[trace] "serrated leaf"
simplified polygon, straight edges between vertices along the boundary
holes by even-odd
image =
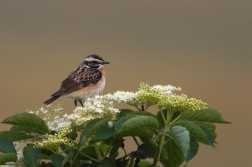
[[[31,167],[35,166],[39,159],[41,150],[39,148],[35,148],[33,145],[29,145],[25,147],[24,147],[23,151],[24,161],[25,159],[25,164],[27,167]]]
[[[188,151],[188,153],[186,159],[186,163],[187,165],[189,161],[197,154],[199,147],[199,145],[195,138],[192,136],[190,136],[190,147]]]
[[[17,161],[17,157],[16,153],[4,153],[6,154],[1,154],[0,157],[0,165],[6,165],[7,162],[16,162]]]
[[[231,123],[224,120],[223,119],[220,113],[216,110],[210,107],[207,108],[207,109],[196,111],[184,111],[181,115],[180,120],[184,120],[183,119],[190,121],[199,121],[215,123]]]
[[[143,116],[152,116],[156,118],[155,115],[149,112],[143,111],[134,111],[136,112],[131,112],[127,114],[127,116],[134,115],[138,116],[142,115]]]
[[[14,146],[12,142],[13,141],[8,140],[10,139],[4,138],[0,138],[0,152],[5,153],[16,153],[15,147]]]
[[[91,142],[89,143],[97,142],[103,140],[105,140],[111,137],[115,134],[115,130],[111,128],[106,125],[102,126],[97,130],[97,131],[94,137],[93,137]]]
[[[138,148],[135,155],[136,158],[141,159],[151,158],[152,154],[151,150],[144,144],[141,144]]]
[[[116,136],[120,137],[129,136],[135,136],[151,138],[153,135],[153,131],[149,129],[158,129],[159,124],[158,123],[157,119],[151,116],[141,116],[131,115],[122,118],[117,122],[115,126]]]
[[[25,113],[20,113],[16,114],[13,116],[6,118],[2,123],[14,125],[17,125],[25,127],[31,129],[32,132],[35,132],[41,134],[45,134],[49,132],[46,122],[38,116],[34,114],[23,112]]]
[[[107,119],[97,118],[98,119],[91,120],[85,127],[81,132],[80,139],[80,144],[83,145],[89,137],[93,135],[98,128],[103,125],[106,125]]]
[[[7,138],[13,142],[16,141],[24,140],[28,139],[33,138],[33,136],[22,133],[19,133],[11,131],[3,131],[1,132],[0,133],[0,138]]]
[[[116,116],[117,121],[118,120],[123,117],[124,117],[128,114],[134,112],[133,110],[127,109],[120,109],[120,111]]]
[[[100,167],[116,167],[114,160],[113,160],[109,158],[105,157],[104,160],[101,161],[101,163]]]
[[[180,148],[177,144],[172,138],[168,137],[166,137],[166,142],[163,147],[161,154],[160,161],[163,165],[165,167],[177,167],[181,165],[184,160],[184,156],[183,153]]]
[[[190,146],[190,135],[189,131],[185,128],[181,126],[173,126],[168,133],[168,134],[174,141],[179,147],[182,152],[184,156],[185,159],[187,156],[188,151]]]
[[[212,124],[208,123],[198,123],[200,122],[197,123],[199,126],[204,132],[207,137],[208,144],[207,142],[207,144],[213,147],[214,148],[215,148],[214,141],[216,137],[215,128],[216,127]]]
[[[146,145],[151,152],[151,154],[152,158],[156,158],[157,152],[157,144],[153,142],[153,140],[145,138],[140,137],[141,141]],[[163,157],[168,157],[164,154],[166,153],[163,148],[162,152],[163,150]]]
[[[215,131],[216,127],[214,124],[206,122],[196,122],[197,124],[205,127],[209,129],[212,137],[212,141],[215,142],[217,135]]]
[[[63,155],[59,154],[53,154],[49,157],[51,157],[52,162],[55,166],[56,167],[63,167],[63,162],[65,157]]]
[[[207,144],[208,142],[207,137],[204,131],[205,130],[201,130],[203,129],[195,123],[191,121],[184,120],[180,120],[171,125],[174,126],[181,126],[186,128],[190,133],[190,135],[194,136],[198,142],[203,142],[201,143]]]

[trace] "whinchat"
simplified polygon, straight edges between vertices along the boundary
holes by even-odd
[[[87,98],[91,98],[95,96],[100,94],[103,90],[105,86],[105,80],[106,76],[105,72],[104,67],[105,64],[109,64],[109,62],[105,61],[101,57],[96,54],[93,54],[88,56],[82,61],[78,67],[71,72],[66,79],[61,82],[61,85],[59,90],[52,94],[50,99],[47,100],[43,103],[48,105],[54,101],[54,100],[59,99],[72,98],[74,101],[75,106],[77,106],[77,101],[78,103],[78,100],[83,107],[83,104]]]

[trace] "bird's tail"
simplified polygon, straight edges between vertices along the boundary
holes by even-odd
[[[56,96],[53,96],[49,99],[44,102],[44,104],[48,105],[60,97],[60,95]]]

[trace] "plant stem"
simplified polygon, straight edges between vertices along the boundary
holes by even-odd
[[[97,155],[99,161],[102,161],[103,159],[103,158],[100,151],[98,146],[97,143],[92,144],[94,145],[95,151]]]
[[[88,158],[92,161],[98,163],[99,163],[99,161],[85,154],[80,152],[80,154]]]
[[[156,159],[155,157],[154,161],[152,165],[152,167],[156,167],[159,161],[161,154],[165,139],[165,133],[169,130],[170,126],[170,121],[173,115],[173,112],[169,113],[167,111],[167,116],[166,118],[161,110],[161,113],[163,120],[165,124],[165,126],[163,130],[163,134],[161,134],[161,136],[159,140],[157,154]]]
[[[178,120],[181,116],[181,114],[175,118],[170,124],[171,125]]]
[[[158,153],[156,158],[155,158],[153,163],[152,166],[152,167],[156,167],[160,158],[161,153],[163,144],[164,143],[165,135],[162,135],[159,141],[158,145],[158,149],[157,152],[158,150],[157,154]]]
[[[138,145],[140,145],[135,136],[133,136],[133,138],[138,147],[140,146]]]
[[[163,111],[161,109],[161,115],[163,120],[166,125],[167,121],[167,120],[165,116],[164,115]]]

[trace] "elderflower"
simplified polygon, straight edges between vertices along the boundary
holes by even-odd
[[[189,98],[185,95],[184,94],[180,95],[176,95],[163,97],[162,100],[161,98],[157,105],[160,107],[164,107],[168,110],[173,111],[180,111],[180,112],[188,110],[194,111],[199,110],[206,109],[207,107],[207,103],[205,103],[200,100],[198,100],[194,98]]]
[[[107,99],[117,101],[119,103],[124,103],[129,104],[134,106],[138,104],[139,102],[139,100],[137,98],[137,94],[133,92],[116,91],[113,95],[110,94],[106,95]]]
[[[53,134],[48,134],[43,136],[48,139],[46,140],[36,144],[36,147],[41,148],[55,148],[55,149],[59,147],[59,146],[63,144],[69,147],[74,147],[77,143],[75,141],[71,141],[71,140],[67,138],[67,136],[71,131],[70,129],[66,128],[62,128],[59,132],[52,135]]]
[[[84,123],[90,120],[92,120],[96,118],[104,118],[115,119],[115,115],[119,112],[119,110],[113,107],[113,101],[107,99],[107,97],[99,95],[92,98],[88,98],[85,102],[83,107],[76,107],[73,112],[73,113],[67,116],[75,125],[80,126]]]
[[[159,99],[163,97],[164,96],[169,96],[174,95],[173,91],[179,91],[182,89],[181,88],[168,85],[163,86],[161,85],[155,85],[151,87],[146,84],[142,83],[140,85],[139,91],[135,92],[130,92],[118,91],[113,94],[114,95],[109,95],[108,98],[118,102],[119,103],[125,103],[133,106],[139,109],[139,106],[145,106],[145,109],[153,105],[155,105],[158,103]]]
[[[68,118],[66,113],[63,117],[60,116],[63,112],[64,111],[60,104],[56,105],[47,105],[46,108],[42,107],[34,111],[29,111],[27,112],[35,114],[41,117],[46,123],[50,131],[58,131],[62,128],[65,128],[70,126],[71,122]]]

